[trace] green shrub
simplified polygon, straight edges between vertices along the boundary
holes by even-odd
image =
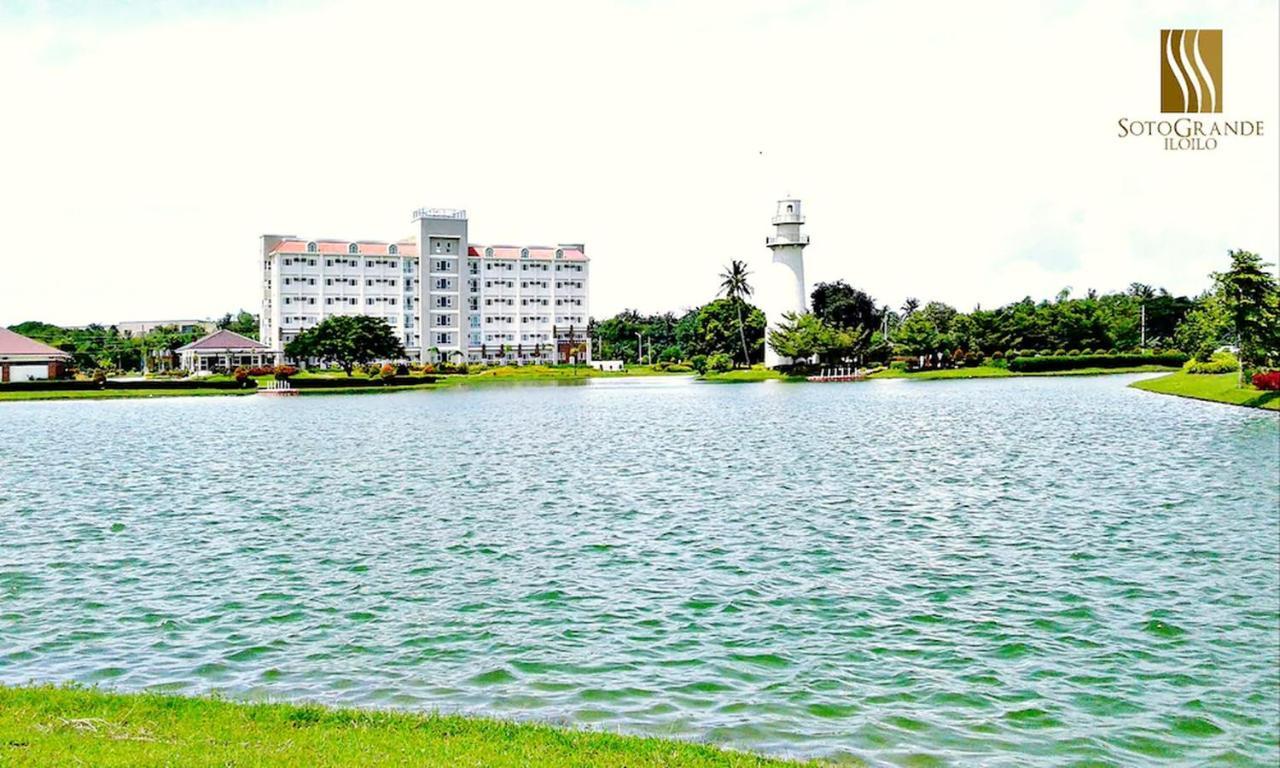
[[[991,355],[991,359],[996,360],[1001,360],[1005,356],[1003,352],[997,350]]]
[[[906,371],[908,367],[908,362],[901,360],[893,360],[889,366],[890,370],[901,371]]]
[[[688,365],[681,363],[671,363],[666,366],[666,372],[683,373],[691,372],[693,369]]]
[[[1156,365],[1172,367],[1182,366],[1188,359],[1188,355],[1178,352],[1141,355],[1136,354],[1124,355],[1086,355],[1068,356],[1062,355],[1027,357],[1018,357],[1008,363],[1009,371],[1027,373],[1057,371],[1085,368],[1117,368],[1147,365]]]
[[[1239,363],[1236,357],[1226,352],[1213,353],[1209,361],[1190,359],[1184,366],[1185,371],[1192,374],[1220,374],[1238,371]]]
[[[708,364],[708,359],[706,355],[699,354],[693,356],[690,361],[690,364],[694,371],[701,375],[706,373]]]
[[[733,360],[728,354],[722,353],[716,353],[708,357],[706,364],[708,370],[714,373],[721,373],[730,370],[733,366]]]

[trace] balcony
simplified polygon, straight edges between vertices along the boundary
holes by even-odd
[[[793,245],[807,246],[811,240],[808,235],[802,234],[794,237],[782,236],[770,236],[766,237],[766,247]]]

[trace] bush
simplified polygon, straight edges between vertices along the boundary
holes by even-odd
[[[382,365],[378,372],[383,381],[388,381],[397,375],[396,367],[389,363],[387,363]]]
[[[666,366],[666,372],[679,373],[684,373],[691,372],[693,369],[689,365],[681,363],[671,363]]]
[[[1053,354],[1052,350],[1046,348],[1036,351],[1035,354],[1037,356],[1049,356]]]
[[[1255,373],[1252,378],[1253,385],[1259,389],[1269,391],[1280,391],[1280,370],[1273,370],[1263,372]]]
[[[425,374],[433,374],[437,372],[437,367],[430,363],[427,363],[420,368],[421,372]],[[453,366],[446,366],[446,364],[442,364],[441,369]]]
[[[463,375],[467,375],[469,371],[469,367],[467,363],[463,362],[456,365],[454,371],[456,373]]]
[[[298,370],[296,367],[288,365],[276,365],[273,370],[274,379],[281,381],[287,381],[293,376],[297,374]]]
[[[1067,356],[1063,355],[1028,357],[1018,357],[1008,363],[1009,371],[1025,373],[1057,371],[1084,368],[1118,368],[1134,366],[1153,365],[1175,367],[1183,365],[1188,359],[1187,355],[1177,352],[1160,354],[1103,355],[1087,355]]]
[[[701,375],[706,373],[708,364],[708,359],[706,355],[699,354],[693,356],[690,361],[690,364],[694,371]]]
[[[682,351],[680,347],[676,345],[671,345],[663,349],[659,356],[659,362],[672,363],[679,362],[682,358]]]
[[[707,369],[714,373],[721,373],[730,370],[733,366],[733,360],[728,354],[722,353],[715,353],[707,358],[706,365]]]
[[[234,380],[242,385],[249,379],[250,375],[249,370],[243,366],[238,366],[233,373]]]
[[[1218,374],[1234,372],[1238,370],[1239,363],[1236,357],[1226,352],[1219,352],[1212,355],[1208,361],[1193,359],[1188,361],[1184,366],[1185,371],[1192,374]]]
[[[1005,355],[1000,351],[996,350],[990,357],[994,360],[998,360],[1003,359]]]

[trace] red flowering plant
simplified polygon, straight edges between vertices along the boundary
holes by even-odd
[[[1280,391],[1280,370],[1273,370],[1255,373],[1252,378],[1253,385],[1259,389],[1267,391]]]

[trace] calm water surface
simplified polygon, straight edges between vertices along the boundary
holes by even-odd
[[[704,740],[779,754],[861,758],[875,765],[1276,764],[1280,759],[1280,428],[1275,415],[1127,390],[1129,376],[1030,380],[738,386],[644,379],[359,397],[209,398],[107,402],[0,403],[0,682],[75,680],[119,687],[486,713]]]

